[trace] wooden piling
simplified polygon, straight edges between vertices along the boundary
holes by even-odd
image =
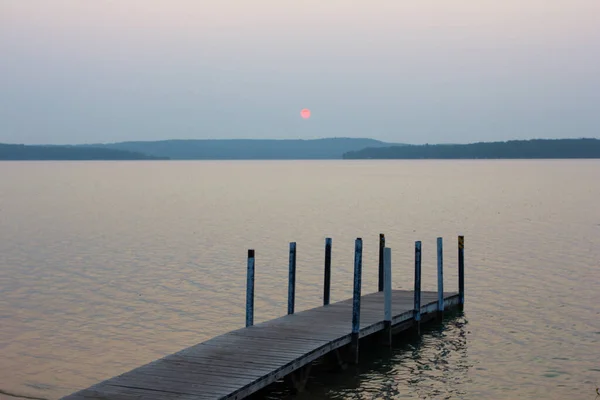
[[[359,357],[359,342],[360,320],[361,285],[362,269],[362,238],[357,238],[355,242],[354,273],[353,299],[352,318],[351,350],[351,361],[357,365]]]
[[[385,241],[385,237],[383,233],[382,232],[379,236],[379,248],[378,281],[378,291],[380,292],[384,291],[384,257]]]
[[[458,236],[458,268],[459,290],[459,299],[460,307],[464,306],[464,236]]]
[[[325,252],[324,275],[324,284],[323,301],[323,305],[328,305],[330,302],[330,293],[331,271],[331,260],[332,242],[332,238],[326,238],[325,247]]]
[[[255,266],[255,252],[252,248],[248,250],[247,267],[247,282],[246,305],[246,327],[252,326],[254,318],[254,288]]]
[[[421,241],[417,241],[415,244],[415,269],[414,292],[414,318],[416,330],[420,334],[421,308]]]
[[[391,330],[392,322],[392,282],[391,259],[391,249],[386,247],[384,250],[384,318],[383,341],[384,345],[392,345],[392,328]]]
[[[437,266],[438,288],[438,316],[443,318],[444,306],[444,299],[443,276],[443,240],[440,236],[437,239]]]
[[[289,268],[288,291],[288,315],[293,314],[295,306],[295,293],[296,271],[296,242],[291,242],[289,246]]]

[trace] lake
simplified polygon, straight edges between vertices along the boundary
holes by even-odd
[[[321,305],[324,238],[333,237],[332,302],[351,297],[354,239],[364,238],[363,294],[377,290],[378,235],[383,232],[393,253],[393,288],[412,289],[414,241],[423,240],[423,290],[436,290],[436,237],[444,237],[445,289],[456,290],[456,235],[466,235],[466,302],[463,314],[430,329],[421,340],[400,343],[384,357],[366,353],[366,362],[343,373],[312,380],[301,398],[334,399],[379,398],[550,399],[580,398],[593,400],[600,378],[600,160],[544,160],[366,161],[260,161],[0,162],[0,393],[0,399],[15,399],[8,394],[53,400],[178,350],[244,325],[246,249],[256,249],[255,323],[286,314],[288,242],[298,242],[296,311]],[[271,397],[282,396],[276,387]]]

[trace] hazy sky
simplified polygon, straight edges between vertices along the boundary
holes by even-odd
[[[484,141],[539,137],[600,137],[600,0],[251,0],[0,0],[0,143],[84,143],[181,138],[309,138],[334,136],[369,137],[390,141],[416,143]],[[299,110],[310,107],[313,117],[302,121]]]

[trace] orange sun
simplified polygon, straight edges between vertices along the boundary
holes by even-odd
[[[302,109],[300,114],[303,119],[307,119],[310,118],[311,114],[311,112],[310,110],[305,108],[306,109]]]

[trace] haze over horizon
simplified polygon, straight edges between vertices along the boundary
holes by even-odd
[[[391,142],[414,143],[455,143],[537,138],[600,137],[600,3],[596,0],[542,0],[518,1],[460,0],[449,2],[426,0],[410,3],[388,0],[282,2],[273,0],[241,1],[143,0],[83,2],[74,0],[50,0],[43,2],[3,0],[0,5],[0,142],[34,144],[71,144],[174,139],[310,139],[326,137],[366,137]],[[301,108],[309,108],[313,114],[307,121],[299,117]]]

